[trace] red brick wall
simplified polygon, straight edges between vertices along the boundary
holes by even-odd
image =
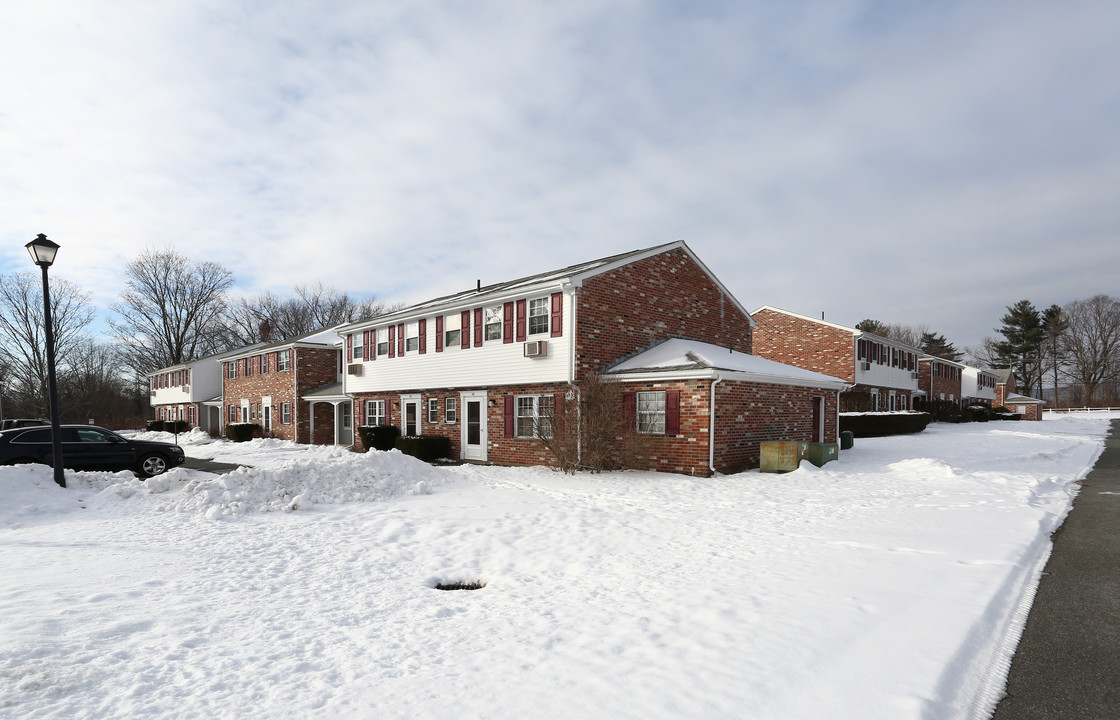
[[[580,377],[600,370],[609,364],[629,356],[661,340],[674,336],[726,346],[730,344],[738,351],[750,353],[752,339],[749,319],[685,251],[674,249],[624,266],[588,279],[577,293],[576,374]]]
[[[784,441],[807,442],[813,438],[813,397],[824,397],[824,431],[823,442],[837,442],[837,392],[821,389],[724,381],[716,386],[716,469],[725,474],[759,466],[760,443],[766,441]]]
[[[835,392],[809,388],[724,381],[717,385],[717,420],[716,468],[721,472],[730,473],[759,465],[759,443],[767,440],[808,441],[812,439],[812,398],[818,396],[825,398],[825,442],[836,442],[837,401]],[[648,390],[677,390],[681,391],[680,432],[677,436],[641,436],[642,459],[636,469],[681,473],[702,476],[710,476],[708,435],[710,419],[711,380],[626,383],[622,387],[627,393]],[[507,385],[489,389],[487,406],[488,460],[498,464],[521,465],[553,465],[553,458],[537,440],[529,438],[504,438],[504,398],[508,395],[552,395],[570,390],[567,384]],[[448,436],[451,440],[453,458],[460,457],[460,428],[462,408],[455,424],[443,423],[443,399],[449,396],[459,397],[459,387],[433,391],[405,391],[388,394],[367,394],[356,396],[356,409],[361,407],[360,400],[385,399],[390,424],[400,425],[400,394],[421,394],[425,410],[430,397],[440,398],[441,421],[430,425],[424,412],[422,434]]]
[[[310,425],[309,404],[300,398],[306,393],[337,379],[339,350],[297,347],[292,350],[292,360],[289,371],[276,371],[274,352],[263,355],[269,362],[268,373],[259,373],[255,363],[252,376],[245,376],[245,359],[241,360],[241,370],[237,378],[228,379],[223,366],[223,399],[222,417],[223,427],[228,421],[228,405],[240,406],[241,400],[246,399],[255,407],[266,395],[272,398],[273,433],[276,437],[305,443],[309,441]],[[317,403],[315,424],[316,442],[333,443],[333,417],[330,403]],[[292,403],[292,424],[284,425],[281,421],[281,405],[285,402]],[[320,411],[327,413],[324,419],[319,417]],[[293,372],[297,378],[293,382]]]
[[[920,362],[919,389],[926,391],[929,400],[941,400],[941,393],[945,396],[944,400],[949,400],[951,395],[955,401],[961,401],[962,382],[960,376],[959,369],[953,368],[958,371],[955,377],[934,377],[932,368],[933,362]],[[946,371],[949,367],[942,365],[942,372]]]
[[[855,362],[855,340],[850,332],[771,310],[761,310],[753,316],[757,324],[753,337],[754,354],[775,361],[813,371],[845,380],[850,383],[854,382]]]

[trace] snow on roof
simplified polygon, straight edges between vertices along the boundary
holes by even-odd
[[[1044,400],[1037,399],[1035,398],[1017,394],[1010,394],[1005,399],[1005,404],[1046,404]]]
[[[701,341],[674,338],[665,341],[609,369],[607,374],[637,373],[708,370],[715,374],[722,372],[747,374],[757,381],[785,384],[801,384],[830,387],[845,387],[849,384],[844,380]]]

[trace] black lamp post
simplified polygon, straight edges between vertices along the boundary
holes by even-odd
[[[25,246],[36,264],[42,269],[44,310],[44,320],[46,335],[46,343],[49,403],[51,423],[53,472],[55,482],[62,487],[66,487],[63,469],[57,386],[55,368],[54,339],[49,292],[48,269],[53,263],[59,246],[40,233],[37,238]]]

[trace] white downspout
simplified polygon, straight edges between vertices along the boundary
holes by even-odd
[[[582,418],[581,403],[582,395],[579,387],[575,384],[576,368],[576,355],[577,327],[576,320],[578,287],[573,287],[570,296],[570,321],[567,325],[570,329],[569,344],[569,377],[568,384],[575,389],[576,395],[577,425],[576,429],[577,443],[577,463],[582,463]]]
[[[715,433],[716,411],[716,385],[721,382],[722,377],[717,377],[712,383],[711,387],[710,408],[709,437],[709,467],[714,476],[717,472],[714,464],[715,456]]]
[[[300,405],[300,400],[298,390],[298,357],[297,348],[293,345],[290,350],[292,358],[293,394],[292,406],[294,435],[294,441],[299,444],[298,429],[298,408]]]

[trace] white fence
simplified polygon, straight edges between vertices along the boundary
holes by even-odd
[[[1046,409],[1045,413],[1103,413],[1120,412],[1120,407],[1099,407],[1097,408],[1066,408]]]

